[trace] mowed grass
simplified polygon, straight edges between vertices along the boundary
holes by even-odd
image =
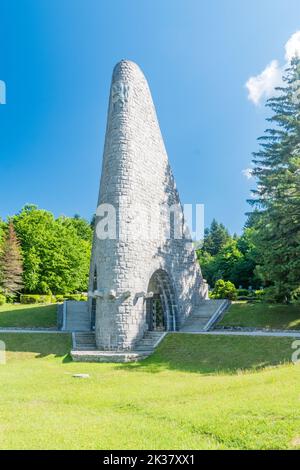
[[[1,334],[0,339],[7,343],[7,365],[0,365],[0,449],[293,449],[300,445],[300,367],[290,364],[292,340],[285,338],[265,338],[176,334],[168,335],[153,356],[140,363],[132,364],[92,364],[71,362],[68,353],[71,345],[69,335],[43,334]],[[73,378],[73,373],[89,373],[90,379]]]
[[[55,328],[57,323],[57,305],[33,305],[11,304],[6,304],[1,306],[0,307],[0,328],[10,327],[23,328]]]
[[[237,302],[232,305],[226,313],[222,320],[216,325],[217,329],[220,326],[245,327],[272,329],[295,330],[300,330],[300,305],[290,304],[292,305],[281,305],[258,303]]]

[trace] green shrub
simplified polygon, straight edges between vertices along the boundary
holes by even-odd
[[[267,287],[264,291],[264,300],[269,303],[288,303],[290,300],[290,296],[288,292],[287,292],[285,288],[279,285],[275,285],[277,286],[273,286]]]
[[[40,303],[52,303],[52,297],[54,296],[50,295],[40,295]]]
[[[81,296],[83,295],[80,294],[66,294],[68,295],[64,295],[64,299],[66,300],[70,300],[79,301],[81,300]]]
[[[0,294],[0,305],[4,305],[6,302],[6,297],[4,295]]]
[[[238,289],[237,294],[239,296],[246,297],[250,294],[249,293],[251,294],[251,290],[250,293],[248,289],[240,288],[242,289]]]
[[[254,301],[259,301],[263,300],[265,295],[265,291],[263,290],[256,290],[238,289],[237,294],[237,300]]]
[[[34,304],[47,303],[51,303],[52,301],[52,296],[50,295],[30,294],[22,294],[20,297],[20,303],[23,304]]]
[[[83,294],[79,293],[81,294],[68,294],[64,295],[60,294],[53,296],[55,295],[37,294],[22,294],[20,297],[20,303],[25,304],[34,304],[49,303],[64,302],[65,300],[86,301],[87,299],[87,294]]]
[[[223,299],[236,300],[237,298],[237,290],[235,286],[232,282],[220,279],[220,280],[216,281],[215,286],[211,295],[211,298],[216,299]]]
[[[259,289],[261,290],[255,290],[255,297],[259,300],[263,300],[265,296],[265,290]]]
[[[19,299],[18,295],[17,294],[7,293],[6,296],[6,303],[12,304],[18,301]]]

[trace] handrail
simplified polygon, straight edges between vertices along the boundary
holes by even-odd
[[[220,317],[225,310],[229,307],[231,303],[229,300],[225,299],[223,301],[204,327],[203,330],[204,331],[208,331],[213,325]]]

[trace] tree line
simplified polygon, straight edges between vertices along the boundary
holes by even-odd
[[[238,237],[235,233],[232,237],[223,224],[218,222],[214,219],[209,228],[205,229],[204,240],[202,246],[197,251],[197,255],[202,271],[204,277],[212,288],[219,279],[232,282],[238,288],[251,289],[260,289],[262,282],[256,271],[257,260],[257,252],[254,240],[254,229],[246,226],[242,235]]]
[[[215,220],[206,230],[202,246],[196,251],[204,276],[212,288],[218,280],[230,281],[237,287],[258,289],[263,286],[270,300],[277,302],[289,302],[300,298],[300,58],[295,58],[287,69],[283,78],[284,85],[276,89],[276,96],[268,100],[266,106],[273,113],[267,120],[270,124],[264,135],[259,138],[259,150],[253,154],[253,176],[256,180],[256,188],[252,190],[253,196],[249,201],[253,209],[247,216],[247,220],[241,236],[231,236],[226,228]],[[21,211],[6,222],[0,221],[0,292],[7,296],[20,293],[63,294],[86,291],[88,283],[89,266],[92,238],[92,224],[78,216],[70,217],[61,216],[57,218],[50,212],[33,205],[26,205]]]
[[[92,227],[89,222],[77,215],[70,217],[61,216],[57,218],[50,212],[39,208],[34,205],[26,205],[19,213],[9,218],[7,222],[0,222],[0,288],[5,297],[14,296],[20,293],[57,294],[67,294],[77,292],[83,292],[87,291],[92,235]]]
[[[269,125],[263,136],[258,139],[260,149],[253,154],[253,168],[252,175],[256,181],[256,188],[252,190],[253,197],[248,201],[253,209],[247,216],[247,220],[242,236],[230,236],[224,226],[214,221],[210,228],[206,230],[203,247],[197,252],[204,274],[212,285],[219,278],[232,281],[236,286],[255,287],[264,286],[267,298],[276,302],[288,302],[300,299],[300,58],[294,58],[286,70],[283,79],[283,86],[276,88],[276,95],[267,101],[266,105],[272,114],[267,120]]]

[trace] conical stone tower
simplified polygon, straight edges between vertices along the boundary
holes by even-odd
[[[89,295],[89,308],[95,319],[96,344],[99,350],[131,350],[148,330],[178,330],[192,310],[206,295],[206,289],[190,238],[185,227],[179,197],[167,156],[148,84],[139,67],[131,61],[124,60],[117,64],[113,72],[110,94],[100,188],[91,261]]]

